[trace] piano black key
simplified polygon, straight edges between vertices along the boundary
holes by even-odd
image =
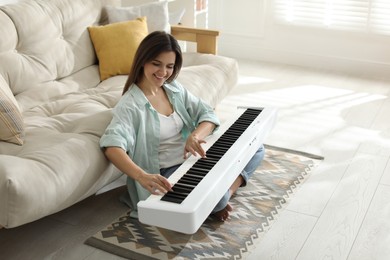
[[[200,170],[192,168],[190,169],[186,172],[194,175],[201,176],[205,177],[204,176],[209,172],[207,171],[208,172],[202,171],[198,171]]]
[[[243,113],[241,117],[240,115],[239,119],[238,117],[236,121],[244,120],[252,118],[254,118],[258,115],[247,113]]]
[[[226,143],[221,142],[215,145],[216,146],[211,146],[206,153],[210,151],[219,150],[225,149],[226,150],[230,148],[230,147],[234,142],[231,143],[231,145],[227,147],[219,145],[220,144],[228,144]]]
[[[216,149],[217,149],[218,151],[221,146],[220,144],[226,145],[230,146],[227,148],[231,148],[230,147],[237,139],[238,138],[233,138],[233,136],[226,135],[227,138],[226,138],[219,140],[217,144],[216,142],[215,145],[211,146],[208,151]]]
[[[198,168],[204,169],[208,171],[216,164],[211,164],[200,161],[197,161],[193,166],[193,167]]]
[[[192,168],[188,170],[186,174],[188,173],[189,174],[196,175],[194,176],[199,176],[203,178],[208,172],[204,173],[206,172],[197,171],[199,170],[193,169]]]
[[[180,180],[183,179],[191,180],[195,181],[199,181],[203,179],[204,176],[196,175],[197,174],[192,174],[187,172],[185,175],[184,174]]]
[[[207,158],[213,160],[217,162],[221,159],[219,158],[222,158],[222,156],[210,153],[211,154],[208,154],[206,153]]]
[[[229,148],[223,147],[213,147],[213,149],[209,149],[209,155],[212,155],[219,156],[220,159],[224,154],[225,154],[228,149]]]
[[[177,198],[164,195],[161,199],[163,201],[165,201],[179,204],[183,202],[182,201],[185,199],[179,199]]]
[[[215,143],[217,147],[221,147],[230,148],[234,142],[230,141],[227,141],[221,140]]]
[[[188,172],[186,174],[182,176],[182,178],[186,178],[198,181],[199,183],[203,178],[205,176],[195,175]]]
[[[195,163],[192,168],[195,170],[201,170],[202,173],[206,173],[210,171],[214,166],[215,165],[207,165],[198,163],[198,164],[195,165]]]
[[[238,123],[240,124],[235,124],[230,127],[230,129],[239,130],[245,131],[246,129],[250,124]]]
[[[184,180],[194,181],[197,182],[201,181],[204,177],[206,175],[199,175],[195,173],[192,173],[188,171],[187,173],[182,176],[178,182],[183,179]]]
[[[176,186],[177,185],[175,184],[176,187],[174,188],[176,189],[172,189],[174,193],[178,193],[187,194],[191,192],[193,190],[188,188],[189,187],[184,187],[184,188],[179,185]]]
[[[208,155],[209,156],[213,159],[215,158],[216,159],[220,160],[228,150],[227,148],[216,148],[211,151],[210,152]]]
[[[176,192],[168,191],[165,195],[168,197],[173,197],[178,198],[185,199],[185,197],[190,193],[186,192]]]
[[[254,114],[259,115],[262,111],[264,109],[260,108],[247,108],[245,112],[249,114],[252,113],[256,113]]]
[[[228,144],[228,145],[232,145],[238,138],[236,136],[230,135],[226,134],[228,135],[225,135],[220,138],[215,142],[213,146],[217,146],[221,143]]]
[[[208,151],[210,153],[218,153],[216,154],[220,153],[225,154],[225,153],[230,147],[214,146],[215,147],[210,147]]]
[[[194,177],[195,178],[204,178],[204,177],[208,172],[207,173],[201,172],[200,172],[197,170],[195,170],[191,168],[191,169],[188,170],[183,176],[187,175],[187,174],[192,177],[193,175]]]
[[[161,200],[166,201],[168,201],[176,203],[180,203],[188,196],[185,194],[175,193],[171,192],[167,192],[161,199]]]
[[[199,159],[200,162],[208,164],[214,164],[219,160],[215,160],[211,158],[208,158],[207,156],[204,158]]]
[[[208,171],[214,167],[215,163],[207,162],[208,163],[204,162],[199,162],[199,161],[197,162],[195,167],[199,167],[207,170]]]
[[[209,151],[207,154],[209,157],[216,158],[220,159],[225,153],[222,151],[214,149],[213,151]]]
[[[186,178],[181,178],[180,181],[180,183],[192,185],[195,187],[195,186],[200,182],[195,180],[191,179],[193,180]]]
[[[235,122],[241,122],[250,121],[257,117],[257,115],[243,114],[242,117],[238,118]]]
[[[215,160],[212,158],[208,158],[206,154],[206,158],[201,158],[199,161],[200,163],[208,165],[215,165],[218,161],[219,160]]]
[[[212,146],[208,149],[214,148],[212,149],[214,149],[219,147],[221,143],[224,144],[229,144],[231,146],[237,139],[236,137],[231,134],[228,134],[223,137],[225,138],[221,138],[218,140],[218,144],[217,142]]]
[[[195,171],[193,172],[197,171],[195,172],[199,173],[199,175],[203,175],[207,174],[209,170],[193,165],[191,168],[193,170]]]
[[[209,155],[207,152],[206,155],[206,159],[215,164],[219,161],[221,157],[218,157],[218,158],[214,156],[211,154]]]
[[[194,188],[196,187],[193,185],[182,183],[181,184],[180,180],[173,186],[176,186],[184,190],[185,191],[190,191]]]
[[[230,134],[236,136],[240,136],[244,131],[232,129],[228,129],[225,133],[225,134],[230,135]]]

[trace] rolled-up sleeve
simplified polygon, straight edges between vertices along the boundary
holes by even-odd
[[[134,143],[135,139],[134,129],[132,124],[128,124],[129,118],[126,117],[127,113],[115,113],[110,123],[106,129],[100,140],[100,148],[109,147],[119,147],[128,153],[131,152],[131,147],[134,147]]]

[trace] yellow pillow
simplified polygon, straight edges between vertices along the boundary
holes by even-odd
[[[134,20],[109,24],[109,25],[88,27],[89,33],[95,49],[99,62],[100,79],[102,81],[112,76],[128,74],[132,65],[135,53],[141,41],[145,38],[148,33],[146,17],[141,17]]]

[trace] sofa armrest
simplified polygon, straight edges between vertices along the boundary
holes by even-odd
[[[197,46],[197,52],[202,53],[217,54],[217,36],[219,36],[219,31],[207,29],[203,29],[187,27],[183,26],[178,26],[174,25],[176,26],[171,26],[171,34],[178,40],[193,42],[195,42]]]

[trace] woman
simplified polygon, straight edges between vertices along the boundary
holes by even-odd
[[[131,217],[137,217],[137,204],[140,200],[144,200],[151,194],[161,194],[171,190],[172,186],[167,179],[180,165],[190,155],[205,157],[206,153],[202,147],[205,138],[219,126],[219,121],[212,108],[190,93],[175,80],[182,66],[182,55],[179,44],[171,35],[164,32],[153,32],[142,41],[135,55],[133,65],[124,88],[121,98],[113,110],[113,118],[100,141],[100,145],[104,150],[106,156],[118,169],[128,176],[127,186],[130,199],[127,203],[132,208]],[[227,219],[232,208],[228,203],[230,197],[240,185],[245,184],[246,178],[240,176],[217,206],[213,212],[222,222]],[[256,162],[252,161],[252,165],[258,165],[263,155],[263,150],[257,153]]]

